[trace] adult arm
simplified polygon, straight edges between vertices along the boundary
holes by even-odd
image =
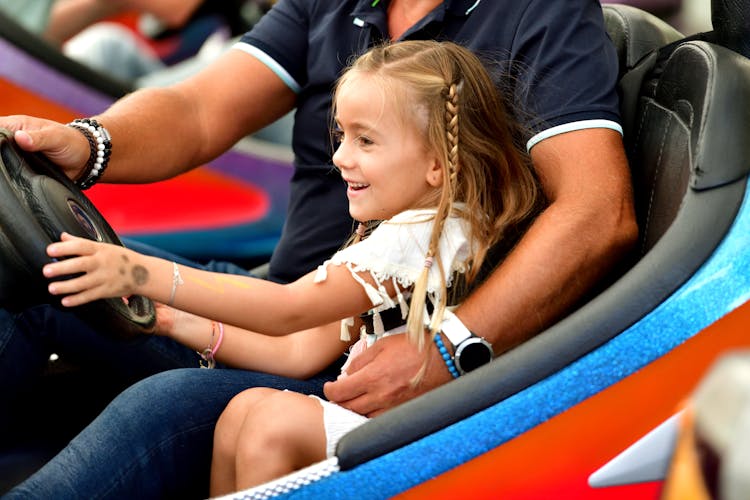
[[[637,233],[628,165],[619,133],[609,129],[590,129],[562,134],[545,140],[532,149],[531,154],[545,192],[551,203],[535,222],[516,249],[477,292],[471,295],[457,313],[469,329],[491,341],[497,355],[526,340],[558,319],[604,276],[634,244]],[[486,314],[494,306],[501,305],[502,314]]]
[[[545,139],[532,148],[531,155],[550,205],[536,220],[517,246],[481,287],[471,294],[457,311],[457,315],[469,329],[491,342],[497,354],[520,344],[557,320],[591,288],[634,243],[637,234],[628,167],[620,135],[610,129],[587,129],[562,134]],[[424,356],[397,335],[381,340],[356,359],[348,369],[349,377],[325,385],[325,393],[328,398],[362,414],[373,416],[451,380],[434,346],[430,346],[430,368],[419,385],[413,386],[410,381],[423,362]]]
[[[53,5],[51,9],[48,23],[43,36],[51,42],[60,44],[89,26],[108,17],[129,11],[152,14],[169,27],[179,27],[183,25],[200,5],[203,0],[58,0]]]
[[[102,178],[103,182],[142,183],[166,179],[209,161],[224,152],[240,139],[281,117],[294,106],[295,94],[275,73],[253,56],[238,50],[230,50],[197,75],[170,87],[141,89],[119,100],[96,119],[109,130],[112,137],[112,158]],[[89,144],[79,131],[52,121],[23,116],[0,118],[0,125],[16,132],[16,141],[25,150],[43,152],[72,178],[79,176],[89,156]]]

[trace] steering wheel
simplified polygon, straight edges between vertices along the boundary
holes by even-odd
[[[59,240],[62,232],[98,241],[122,245],[114,231],[90,201],[73,182],[43,155],[23,151],[14,142],[12,132],[0,128],[0,306],[10,309],[42,303],[49,303],[61,307],[59,300],[47,292],[47,279],[42,276],[41,268],[53,259],[46,254],[46,248],[51,242]],[[77,307],[69,309],[100,331],[119,338],[130,338],[150,331],[155,324],[156,316],[154,305],[149,299],[141,296],[99,300]]]

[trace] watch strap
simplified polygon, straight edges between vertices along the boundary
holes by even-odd
[[[473,336],[472,332],[468,329],[454,313],[446,309],[443,316],[443,320],[441,324],[441,330],[451,344],[453,345],[454,349],[466,340]]]

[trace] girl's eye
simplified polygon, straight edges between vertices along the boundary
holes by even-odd
[[[343,142],[344,138],[344,133],[342,129],[338,126],[337,126],[331,131],[331,135],[335,146],[339,145]]]
[[[372,140],[365,136],[360,136],[357,138],[357,142],[362,146],[368,146],[373,144]]]

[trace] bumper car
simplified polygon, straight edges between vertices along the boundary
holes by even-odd
[[[610,280],[567,317],[529,341],[475,371],[373,419],[342,438],[332,458],[262,486],[235,494],[229,498],[494,498],[659,499],[670,495],[668,478],[685,413],[685,403],[716,359],[750,344],[746,331],[750,320],[750,200],[748,189],[750,145],[744,138],[750,126],[750,3],[746,1],[712,0],[713,31],[686,37],[662,20],[635,7],[618,4],[603,5],[607,27],[619,53],[624,136],[632,173],[640,235],[637,252]]]
[[[674,497],[665,486],[675,454],[685,402],[716,360],[748,345],[747,326],[750,322],[750,202],[748,184],[750,145],[745,138],[750,125],[750,3],[712,0],[713,31],[685,37],[663,21],[630,5],[603,5],[606,22],[620,58],[624,135],[633,178],[640,231],[639,247],[632,259],[611,282],[566,318],[524,344],[498,357],[492,363],[372,420],[343,437],[338,446],[335,457],[268,484],[235,494],[230,498],[510,498],[514,499],[689,498],[690,490]],[[725,498],[716,490],[706,498]]]

